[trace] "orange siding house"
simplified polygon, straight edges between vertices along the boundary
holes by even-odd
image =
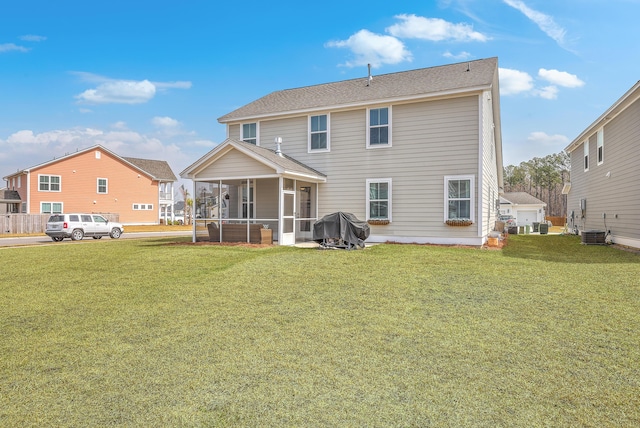
[[[166,161],[121,157],[101,146],[98,145],[25,169],[4,177],[9,190],[17,192],[20,200],[9,208],[10,212],[30,213],[34,214],[68,212],[110,213],[119,214],[120,222],[128,224],[158,224],[162,212],[164,217],[170,217],[173,205],[173,183],[177,180]]]

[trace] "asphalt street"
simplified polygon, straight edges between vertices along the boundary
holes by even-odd
[[[0,237],[0,247],[12,247],[38,245],[57,245],[72,242],[69,238],[61,242],[53,242],[50,237],[43,234],[42,236],[12,237],[4,238]],[[172,236],[187,236],[191,235],[191,231],[178,231],[156,232],[144,232],[126,233],[126,231],[122,235],[120,239],[129,239],[155,237]],[[90,237],[86,237],[81,241],[102,242],[112,240],[108,236],[101,239],[94,239]]]

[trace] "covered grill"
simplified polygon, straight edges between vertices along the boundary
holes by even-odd
[[[358,220],[352,213],[336,212],[326,215],[315,223],[313,227],[313,240],[320,243],[321,247],[328,248],[340,248],[351,249],[360,247],[364,247],[364,241],[368,238],[370,231],[369,225],[364,221]]]

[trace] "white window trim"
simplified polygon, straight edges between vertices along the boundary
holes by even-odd
[[[330,152],[330,112],[325,114],[316,114],[308,116],[308,153]],[[312,149],[311,144],[312,135],[311,126],[311,121],[312,117],[316,117],[319,116],[327,116],[326,127],[327,127],[326,131],[316,132],[317,133],[326,132],[327,140],[326,148],[322,149]]]
[[[366,148],[368,149],[387,148],[392,147],[392,105],[384,106],[371,107],[366,109]],[[388,131],[388,144],[378,144],[370,145],[370,110],[375,109],[380,109],[383,108],[388,108],[388,125],[387,123]]]
[[[366,179],[366,189],[365,187],[366,195],[366,220],[381,220],[379,219],[371,219],[370,214],[370,184],[373,183],[383,183],[383,182],[388,184],[388,215],[387,219],[390,223],[392,220],[392,178],[380,178],[378,179]]]
[[[96,190],[97,194],[108,194],[109,192],[108,179],[106,178],[98,177],[96,180]],[[106,191],[104,192],[100,192],[100,180],[105,180],[106,184]]]
[[[249,122],[241,123],[240,126],[240,141],[244,141],[245,138],[243,134],[245,124],[250,124],[255,123],[256,125],[256,146],[260,146],[260,123],[261,122],[258,121],[254,122]]]
[[[596,151],[597,165],[602,165],[604,161],[604,141],[603,128],[599,128],[597,132],[597,149]],[[602,148],[602,158],[599,157],[600,148]]]
[[[476,212],[475,203],[475,175],[452,175],[450,176],[444,176],[444,216],[443,221],[445,222],[449,220],[448,215],[449,200],[448,193],[448,182],[452,180],[470,180],[470,216],[471,216],[470,220],[475,223],[475,216]]]
[[[590,163],[589,154],[589,140],[585,140],[583,144],[583,164],[584,172],[588,172],[589,170]]]
[[[41,201],[40,204],[40,213],[43,214],[54,214],[53,211],[53,204],[60,204],[61,208],[60,214],[64,212],[64,207],[63,202],[56,201],[50,202],[52,201]],[[51,213],[44,213],[43,210],[43,204],[51,204]]]
[[[46,174],[38,174],[38,191],[41,192],[54,192],[58,193],[62,191],[62,176],[58,175]],[[40,187],[40,177],[43,177],[41,176],[45,176],[49,177],[48,190],[41,190]],[[51,190],[51,177],[57,177],[60,179],[58,184],[59,184],[60,189],[58,190]]]

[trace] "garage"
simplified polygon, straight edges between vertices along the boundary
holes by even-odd
[[[537,211],[533,210],[529,211],[530,210],[524,210],[522,211],[518,210],[516,220],[518,226],[533,225],[533,222],[538,222],[537,217]]]

